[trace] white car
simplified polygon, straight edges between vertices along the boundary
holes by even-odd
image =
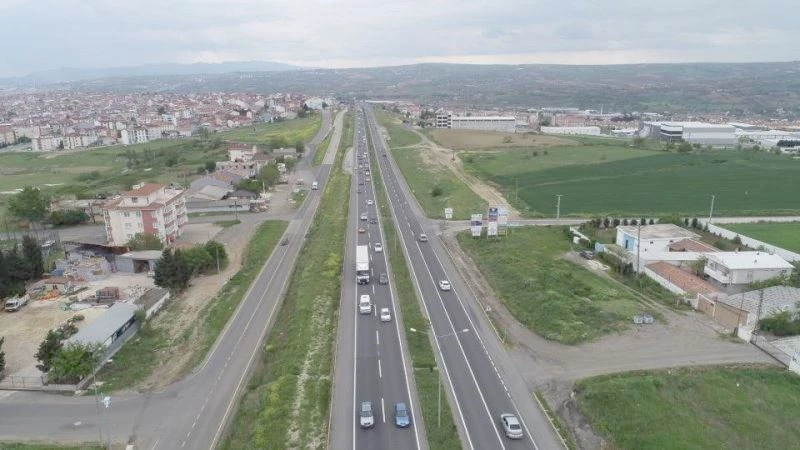
[[[447,280],[440,280],[439,282],[439,286],[442,291],[450,291],[451,289],[451,285],[449,281]]]
[[[374,204],[373,200],[369,199],[367,201],[367,206],[372,206]]]
[[[379,242],[378,242],[374,244],[374,251],[379,253],[382,252],[382,244]]]
[[[380,311],[380,321],[383,322],[390,322],[391,320],[391,314],[389,308],[382,308]]]
[[[506,413],[505,414],[501,414],[500,419],[501,424],[506,435],[510,439],[521,439],[523,436],[523,431],[520,423],[515,415]]]
[[[360,216],[360,220],[365,221],[368,219],[367,213],[362,213]]]
[[[372,310],[372,306],[370,297],[367,293],[360,296],[359,303],[359,314],[371,314]]]

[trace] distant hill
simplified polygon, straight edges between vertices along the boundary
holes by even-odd
[[[235,73],[222,73],[224,67],[216,66],[216,72],[199,75],[173,74],[169,75],[102,78],[58,84],[54,87],[93,91],[138,92],[200,92],[207,91],[302,92],[312,94],[333,94],[344,98],[403,99],[451,107],[514,107],[531,108],[547,106],[588,108],[627,112],[638,111],[660,112],[729,113],[733,116],[762,114],[771,116],[800,117],[800,62],[774,63],[711,63],[612,65],[599,66],[422,64],[389,67],[338,69],[301,69],[286,71],[239,70]],[[198,69],[216,65],[200,65]]]
[[[174,63],[160,63],[135,66],[107,68],[61,68],[31,73],[23,77],[0,80],[0,83],[19,85],[62,83],[105,78],[124,77],[156,77],[174,75],[220,74],[238,72],[265,72],[295,70],[301,67],[282,63],[265,61],[240,61],[238,62],[206,63],[178,64]]]

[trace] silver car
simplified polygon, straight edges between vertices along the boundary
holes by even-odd
[[[367,401],[361,403],[359,412],[359,416],[360,426],[363,428],[371,428],[374,424],[374,418],[372,406],[371,402]]]
[[[519,439],[523,438],[523,432],[522,427],[518,419],[512,414],[506,413],[500,415],[500,421],[506,436],[510,439]]]

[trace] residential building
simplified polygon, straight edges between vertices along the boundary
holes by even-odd
[[[228,146],[228,154],[230,162],[247,162],[251,161],[258,151],[257,146],[255,145],[240,143],[230,143]]]
[[[0,145],[9,145],[14,143],[16,139],[15,137],[15,133],[11,125],[12,124],[0,124]]]
[[[740,329],[738,335],[745,339],[749,338],[758,321],[782,312],[788,311],[793,314],[797,312],[800,301],[800,288],[784,286],[775,286],[762,289],[749,291],[733,295],[727,295],[719,293],[715,295],[699,295],[697,301],[697,309],[714,318],[717,322],[726,327],[733,328],[741,327],[747,329],[744,334]]]
[[[123,246],[138,233],[145,233],[157,235],[165,244],[171,244],[181,235],[183,226],[187,223],[186,205],[182,190],[171,189],[161,184],[148,183],[134,186],[134,189],[105,204],[103,210],[107,238],[110,245]]]
[[[655,225],[637,226],[618,226],[615,243],[629,252],[633,254],[644,254],[650,252],[670,252],[670,245],[686,239],[697,239],[701,236],[693,232],[673,224],[653,224]],[[639,239],[641,239],[641,248],[638,247]]]
[[[783,275],[789,275],[795,267],[780,256],[761,251],[747,251],[745,252],[717,252],[705,254],[707,261],[704,271],[709,277],[725,285],[749,284],[753,282],[762,281]]]

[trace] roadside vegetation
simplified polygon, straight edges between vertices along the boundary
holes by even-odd
[[[246,249],[240,270],[229,280],[201,314],[200,325],[183,324],[184,331],[171,340],[169,331],[179,324],[184,306],[179,297],[170,301],[169,305],[141,328],[136,336],[123,346],[115,356],[113,363],[105,366],[98,375],[98,379],[104,382],[104,390],[109,391],[132,387],[149,376],[154,368],[180,355],[185,356],[188,351],[190,356],[179,374],[184,374],[193,368],[204,358],[235,310],[276,245],[287,226],[287,221],[264,221],[255,232]]]
[[[348,196],[350,177],[340,168],[344,152],[339,152],[336,158],[335,168],[325,186],[320,206],[306,239],[291,277],[285,299],[249,382],[221,448],[226,449],[256,448],[265,449],[308,448],[324,448],[328,440],[327,436],[331,390],[333,344],[338,314],[348,203],[340,200]]]
[[[506,306],[513,316],[532,331],[548,339],[567,344],[576,344],[592,340],[600,336],[627,328],[633,315],[642,312],[644,307],[631,292],[577,265],[563,259],[564,254],[571,250],[571,244],[564,227],[524,227],[514,229],[509,235],[490,240],[484,237],[474,239],[468,231],[457,234],[458,242],[481,271],[498,297]]]
[[[380,206],[380,218],[383,228],[391,272],[390,277],[394,285],[401,313],[412,364],[413,373],[430,450],[453,450],[462,448],[446,392],[442,396],[440,416],[438,409],[438,384],[443,382],[434,355],[429,335],[428,323],[421,311],[420,302],[417,296],[402,249],[397,244],[399,238],[394,223],[380,172],[376,164],[376,156],[370,159],[374,184]],[[441,388],[444,392],[448,387],[443,384]],[[409,328],[414,328],[418,332],[411,332]]]
[[[319,166],[322,162],[328,150],[329,145],[335,130],[331,128],[327,135],[319,145],[314,155],[312,163],[313,166]]]
[[[707,214],[712,194],[716,196],[714,211],[716,215],[794,214],[800,211],[792,195],[800,185],[800,162],[788,156],[749,150],[693,150],[683,153],[649,150],[645,144],[642,149],[630,144],[589,143],[578,146],[552,147],[544,149],[488,149],[482,152],[467,152],[459,154],[468,172],[499,186],[507,200],[527,216],[552,216],[555,212],[557,195],[562,195],[561,215],[660,215],[666,213],[678,213],[689,216]],[[763,177],[762,173],[771,173],[770,177]]]
[[[720,224],[719,226],[732,231],[785,249],[791,251],[800,253],[800,222],[758,222],[754,223]]]
[[[772,449],[796,448],[800,438],[800,429],[796,425],[800,407],[796,394],[800,387],[800,377],[789,371],[771,367],[749,366],[705,367],[633,372],[596,377],[578,382],[575,389],[580,410],[588,419],[594,429],[610,441],[610,447],[621,449],[708,449],[755,448]]]

